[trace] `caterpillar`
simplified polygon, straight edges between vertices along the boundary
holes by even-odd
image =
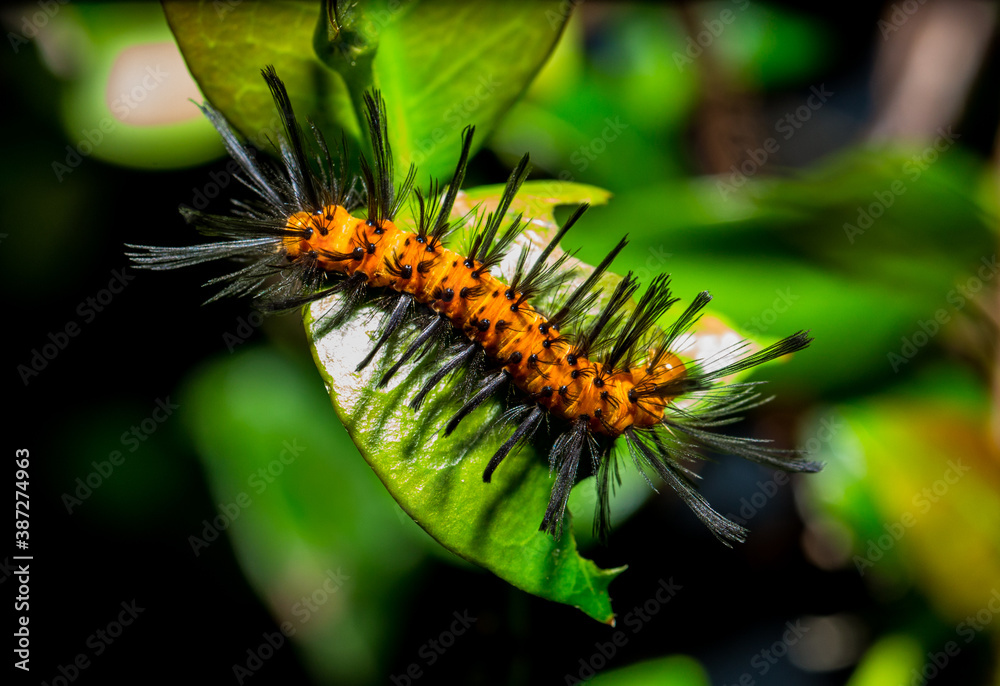
[[[342,139],[337,165],[322,133],[310,122],[307,129],[299,124],[284,85],[271,65],[262,71],[283,125],[274,147],[281,165],[258,161],[253,148],[236,134],[221,113],[207,104],[198,105],[217,130],[254,199],[234,201],[229,214],[212,214],[181,207],[185,219],[215,241],[183,247],[128,245],[128,256],[138,269],[167,270],[219,260],[237,260],[242,266],[206,283],[220,288],[207,302],[226,296],[249,297],[262,312],[288,311],[340,293],[324,324],[338,327],[370,290],[391,300],[370,351],[357,367],[358,372],[419,312],[431,318],[378,381],[383,387],[407,362],[442,344],[451,354],[415,393],[408,404],[417,411],[428,393],[447,376],[465,368],[469,397],[442,429],[449,434],[485,400],[506,391],[516,397],[501,419],[514,427],[484,468],[483,479],[487,483],[506,457],[529,441],[546,420],[558,430],[548,458],[554,486],[539,530],[560,534],[569,495],[587,452],[596,479],[598,498],[594,527],[602,537],[608,532],[610,493],[621,478],[613,446],[623,439],[639,473],[655,488],[646,470],[657,473],[725,545],[746,539],[747,529],[717,513],[693,485],[696,474],[685,464],[710,451],[728,453],[788,471],[816,472],[822,465],[804,459],[797,451],[772,448],[767,441],[724,434],[719,428],[739,420],[738,414],[768,401],[758,390],[759,382],[729,383],[728,377],[806,347],[812,339],[802,330],[754,353],[746,340],[710,358],[684,362],[678,357],[682,343],[712,297],[701,291],[670,326],[658,330],[655,323],[676,303],[666,274],[655,278],[636,300],[640,285],[630,271],[607,295],[599,283],[628,240],[623,237],[585,280],[570,288],[564,280],[569,253],[550,259],[559,242],[588,209],[581,204],[533,261],[524,250],[506,281],[491,273],[506,256],[525,224],[523,215],[508,219],[511,204],[529,172],[529,155],[522,157],[507,180],[495,211],[474,211],[459,220],[451,218],[468,164],[475,127],[466,127],[454,175],[446,186],[433,180],[426,194],[415,187],[416,167],[411,164],[402,182],[396,185],[384,102],[377,91],[364,94],[364,115],[373,154],[360,156],[360,178],[348,179],[346,140]],[[474,226],[467,246],[457,249],[446,247],[450,233],[469,222]],[[394,222],[404,202],[413,199],[415,224],[409,231]],[[556,303],[542,308],[542,297]]]

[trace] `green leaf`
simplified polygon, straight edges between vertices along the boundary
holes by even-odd
[[[527,87],[556,44],[568,15],[565,2],[552,0],[529,3],[513,3],[497,0],[466,2],[454,1],[414,2],[399,20],[390,22],[382,34],[374,66],[374,81],[386,99],[393,147],[402,168],[414,161],[424,174],[438,176],[450,173],[460,150],[460,131],[467,125],[476,125],[480,144]]]
[[[691,657],[680,655],[673,655],[630,665],[626,667],[599,674],[587,682],[593,686],[709,686],[710,682],[707,673],[698,661]]]
[[[489,484],[482,482],[483,470],[498,446],[498,437],[491,429],[503,409],[499,398],[488,401],[447,438],[439,432],[449,417],[461,407],[462,399],[455,380],[439,385],[416,414],[406,403],[437,367],[421,362],[405,365],[385,389],[378,389],[375,383],[401,352],[404,343],[388,344],[363,372],[354,371],[371,346],[381,310],[369,303],[340,327],[323,334],[316,323],[332,304],[325,300],[312,304],[305,317],[315,360],[328,387],[335,409],[366,460],[402,508],[444,547],[494,573],[524,591],[576,607],[601,622],[614,623],[607,585],[625,568],[603,570],[578,554],[571,526],[565,526],[558,540],[538,529],[547,505],[552,484],[545,458],[528,446],[506,459]],[[526,184],[513,210],[536,210],[535,232],[540,241],[552,234],[555,226],[551,208],[560,203],[604,202],[608,193],[583,186],[562,183],[555,194],[550,184]],[[483,200],[484,206],[496,201],[490,189],[473,189],[465,193],[465,201]]]
[[[387,103],[390,138],[401,176],[412,161],[419,166],[422,179],[449,175],[460,150],[460,133],[466,125],[476,125],[478,146],[527,87],[556,44],[568,16],[564,2],[507,3],[496,0],[474,2],[416,0],[400,3],[361,2],[338,14],[317,2],[236,3],[164,1],[167,17],[191,71],[207,98],[245,135],[258,144],[278,124],[269,93],[258,71],[272,63],[287,86],[297,114],[310,118],[334,141],[342,131],[357,143],[362,138],[359,124],[363,91],[378,87]]]
[[[543,238],[548,239],[558,228],[552,209],[561,205],[578,205],[584,203],[595,205],[603,205],[612,197],[609,191],[593,186],[583,184],[550,180],[525,182],[509,208],[512,213],[523,213],[525,218],[530,218],[533,227],[540,227],[547,233]],[[497,184],[467,189],[457,199],[454,214],[461,217],[478,204],[485,213],[496,209],[504,184]]]
[[[212,105],[223,113],[232,125],[258,146],[267,149],[266,136],[274,140],[280,125],[272,98],[259,70],[271,63],[286,85],[294,108],[299,115],[311,118],[320,129],[331,134],[342,128],[350,138],[358,139],[360,131],[342,76],[321,64],[312,48],[313,36],[320,13],[319,3],[278,1],[265,3],[247,2],[235,4],[203,1],[195,2],[165,0],[163,4],[167,19],[191,73]]]

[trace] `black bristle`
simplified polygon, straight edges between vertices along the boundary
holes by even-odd
[[[584,416],[576,419],[569,431],[563,433],[556,440],[549,455],[550,471],[555,471],[556,476],[552,489],[548,506],[540,526],[540,531],[546,531],[557,537],[561,534],[564,515],[572,487],[575,482],[581,455],[588,436],[588,421]]]
[[[488,214],[484,223],[475,230],[468,255],[472,261],[480,263],[474,272],[481,274],[497,264],[502,260],[513,241],[520,232],[522,216],[518,215],[504,232],[497,234],[513,200],[530,171],[529,159],[528,155],[524,155],[509,177],[496,209]]]
[[[678,495],[719,540],[731,548],[731,541],[744,542],[748,531],[743,527],[717,513],[691,483],[683,468],[676,464],[669,453],[661,452],[655,444],[651,447],[636,430],[629,428],[624,433],[625,441],[638,469],[645,467],[652,468]]]
[[[427,381],[410,403],[411,409],[418,410],[423,401],[428,393],[450,373],[463,366],[471,360],[479,347],[475,342],[465,347],[453,357],[442,365]]]
[[[445,435],[450,435],[457,427],[464,417],[473,411],[487,399],[494,396],[501,389],[510,382],[511,376],[505,369],[487,378],[479,389],[456,413],[447,424],[444,431]]]
[[[435,198],[435,204],[427,210],[427,224],[420,222],[419,234],[429,238],[429,243],[432,248],[441,243],[451,230],[455,223],[450,221],[450,217],[454,204],[465,178],[475,127],[469,126],[462,131],[462,144],[460,156],[450,183],[445,193],[441,195],[437,194],[436,184],[432,185],[432,198]]]
[[[437,338],[447,330],[448,321],[441,317],[435,317],[431,323],[418,335],[403,354],[381,378],[378,383],[378,387],[384,387],[395,373],[415,354],[426,347],[436,342]]]
[[[629,242],[626,235],[619,242],[598,265],[587,279],[571,293],[556,313],[551,317],[550,322],[558,328],[566,328],[572,319],[577,318],[580,314],[588,309],[584,301],[596,295],[594,289],[613,261]]]
[[[382,333],[370,351],[357,367],[355,371],[360,371],[366,367],[372,360],[377,353],[404,321],[407,314],[413,303],[413,296],[407,294],[403,294],[398,297],[395,305],[386,319],[382,324]]]
[[[809,336],[807,331],[800,331],[757,352],[725,366],[714,370],[704,375],[707,378],[715,380],[743,371],[805,348],[813,339]]]
[[[538,427],[545,413],[540,406],[535,405],[524,420],[518,426],[514,432],[500,447],[490,460],[483,474],[483,481],[489,483],[493,474],[500,464],[513,449],[531,438]]]
[[[513,275],[509,283],[509,288],[516,293],[520,293],[514,304],[519,306],[525,301],[543,297],[557,288],[566,279],[565,264],[574,255],[566,252],[549,265],[548,258],[569,230],[590,206],[582,203],[536,258],[529,270],[526,263],[529,251],[526,247],[520,255]],[[550,325],[558,328],[558,324],[552,323]]]
[[[301,131],[284,84],[277,75],[273,66],[269,65],[261,72],[268,86],[282,121],[285,135],[280,150],[286,165],[299,208],[316,210],[321,209],[323,205],[320,199],[319,180],[311,173],[309,161]]]
[[[610,351],[600,361],[609,369],[616,369],[621,361],[625,360],[624,366],[628,366],[639,345],[653,328],[659,318],[678,299],[672,297],[669,287],[669,275],[660,275],[652,281],[623,327]]]
[[[377,226],[388,220],[392,220],[409,195],[416,177],[416,168],[411,163],[406,177],[397,190],[394,185],[394,170],[391,146],[389,141],[385,105],[379,90],[364,94],[365,115],[373,153],[373,160],[371,165],[365,156],[361,156],[361,170],[367,196],[368,219]]]
[[[629,271],[624,278],[618,283],[609,300],[601,310],[600,314],[581,332],[574,337],[574,354],[581,357],[589,357],[595,352],[603,349],[607,343],[614,340],[613,335],[618,328],[625,315],[625,306],[632,298],[634,294],[638,289],[638,282]]]

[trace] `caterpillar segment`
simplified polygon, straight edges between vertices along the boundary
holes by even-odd
[[[263,163],[214,108],[202,107],[241,170],[238,176],[255,198],[237,202],[227,215],[185,210],[184,216],[213,241],[188,247],[130,246],[129,256],[136,267],[154,270],[174,269],[217,260],[237,260],[238,269],[208,282],[221,289],[211,300],[225,296],[250,296],[262,311],[290,309],[339,293],[342,297],[321,323],[337,326],[367,292],[394,296],[360,371],[390,339],[404,335],[405,325],[421,308],[437,315],[414,336],[378,381],[383,386],[411,359],[452,339],[461,341],[412,396],[410,406],[417,410],[428,393],[448,375],[464,370],[471,389],[464,403],[443,428],[449,434],[485,400],[512,386],[518,389],[502,419],[513,426],[483,470],[487,483],[506,457],[530,440],[544,423],[555,433],[548,458],[554,482],[540,529],[559,536],[569,495],[583,463],[594,473],[598,499],[594,528],[602,538],[608,531],[610,495],[617,484],[620,453],[628,454],[645,477],[654,474],[671,487],[722,543],[744,540],[747,530],[719,515],[693,486],[697,474],[689,466],[708,452],[728,453],[788,471],[809,472],[822,468],[794,451],[777,449],[764,441],[723,432],[742,413],[765,402],[756,383],[731,383],[732,375],[805,348],[812,339],[801,331],[753,353],[745,341],[706,359],[680,360],[678,347],[712,297],[703,291],[663,330],[657,326],[676,302],[666,276],[657,277],[637,299],[638,283],[630,272],[608,295],[598,287],[610,264],[627,243],[624,237],[580,284],[568,290],[562,279],[569,253],[552,259],[555,248],[588,207],[580,206],[531,264],[523,250],[506,282],[491,273],[509,251],[522,227],[522,217],[508,217],[511,204],[529,171],[527,154],[509,176],[496,210],[455,220],[452,213],[468,162],[474,130],[466,128],[455,173],[445,188],[432,181],[426,194],[414,187],[414,166],[396,186],[384,104],[377,92],[365,96],[365,112],[372,148],[371,160],[361,155],[361,176],[350,183],[342,160],[336,165],[321,132],[310,124],[307,136],[297,121],[283,83],[270,66],[262,72],[284,126],[276,147],[281,166]],[[451,231],[470,220],[475,223],[468,246],[459,250],[446,247]],[[396,225],[397,212],[412,195],[418,210],[415,231]],[[612,450],[624,440],[626,451]],[[547,309],[536,304],[557,301]]]

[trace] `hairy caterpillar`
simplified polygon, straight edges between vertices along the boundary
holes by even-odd
[[[598,503],[595,527],[602,535],[607,531],[610,490],[619,477],[612,446],[623,439],[641,474],[649,467],[671,486],[721,541],[743,541],[747,530],[717,513],[691,484],[696,474],[683,464],[707,448],[793,471],[816,472],[821,465],[801,459],[795,451],[771,449],[764,441],[725,435],[716,429],[739,419],[734,414],[764,403],[754,383],[726,383],[726,377],[806,347],[811,339],[802,331],[751,354],[745,341],[714,359],[681,362],[676,349],[712,297],[704,291],[662,332],[654,324],[674,303],[667,275],[655,278],[631,310],[629,306],[640,287],[630,272],[606,297],[598,282],[627,241],[623,238],[581,284],[566,289],[563,279],[568,254],[549,260],[557,245],[588,207],[581,205],[531,264],[524,251],[506,282],[491,274],[524,226],[523,217],[507,218],[509,207],[529,171],[527,154],[510,174],[495,212],[474,212],[475,229],[465,251],[444,246],[450,233],[469,218],[450,218],[465,175],[474,130],[470,127],[462,133],[462,149],[454,176],[445,189],[433,182],[427,196],[413,188],[417,170],[411,165],[403,183],[396,186],[384,106],[377,92],[365,97],[365,114],[373,151],[372,161],[361,156],[360,192],[332,156],[321,132],[310,124],[308,137],[297,121],[284,85],[271,66],[263,71],[284,127],[276,147],[282,167],[259,162],[216,109],[201,106],[241,169],[240,180],[258,197],[238,202],[228,216],[181,209],[201,233],[221,240],[187,247],[128,246],[133,264],[151,270],[173,269],[221,259],[236,259],[245,266],[208,282],[222,287],[210,301],[223,296],[251,296],[265,312],[291,309],[339,293],[339,308],[327,314],[331,327],[343,321],[369,289],[394,298],[360,371],[418,310],[434,315],[379,381],[383,386],[405,363],[448,338],[462,342],[409,401],[416,411],[433,387],[461,367],[476,376],[468,398],[443,429],[448,434],[486,399],[513,385],[520,400],[503,417],[516,426],[483,469],[486,483],[507,455],[529,440],[547,416],[561,429],[548,457],[555,479],[540,529],[558,534],[585,450],[597,479]],[[413,232],[397,226],[393,219],[412,192],[419,210]],[[560,302],[544,313],[535,307],[540,297],[557,295]],[[606,302],[595,317],[584,318],[601,296]]]

